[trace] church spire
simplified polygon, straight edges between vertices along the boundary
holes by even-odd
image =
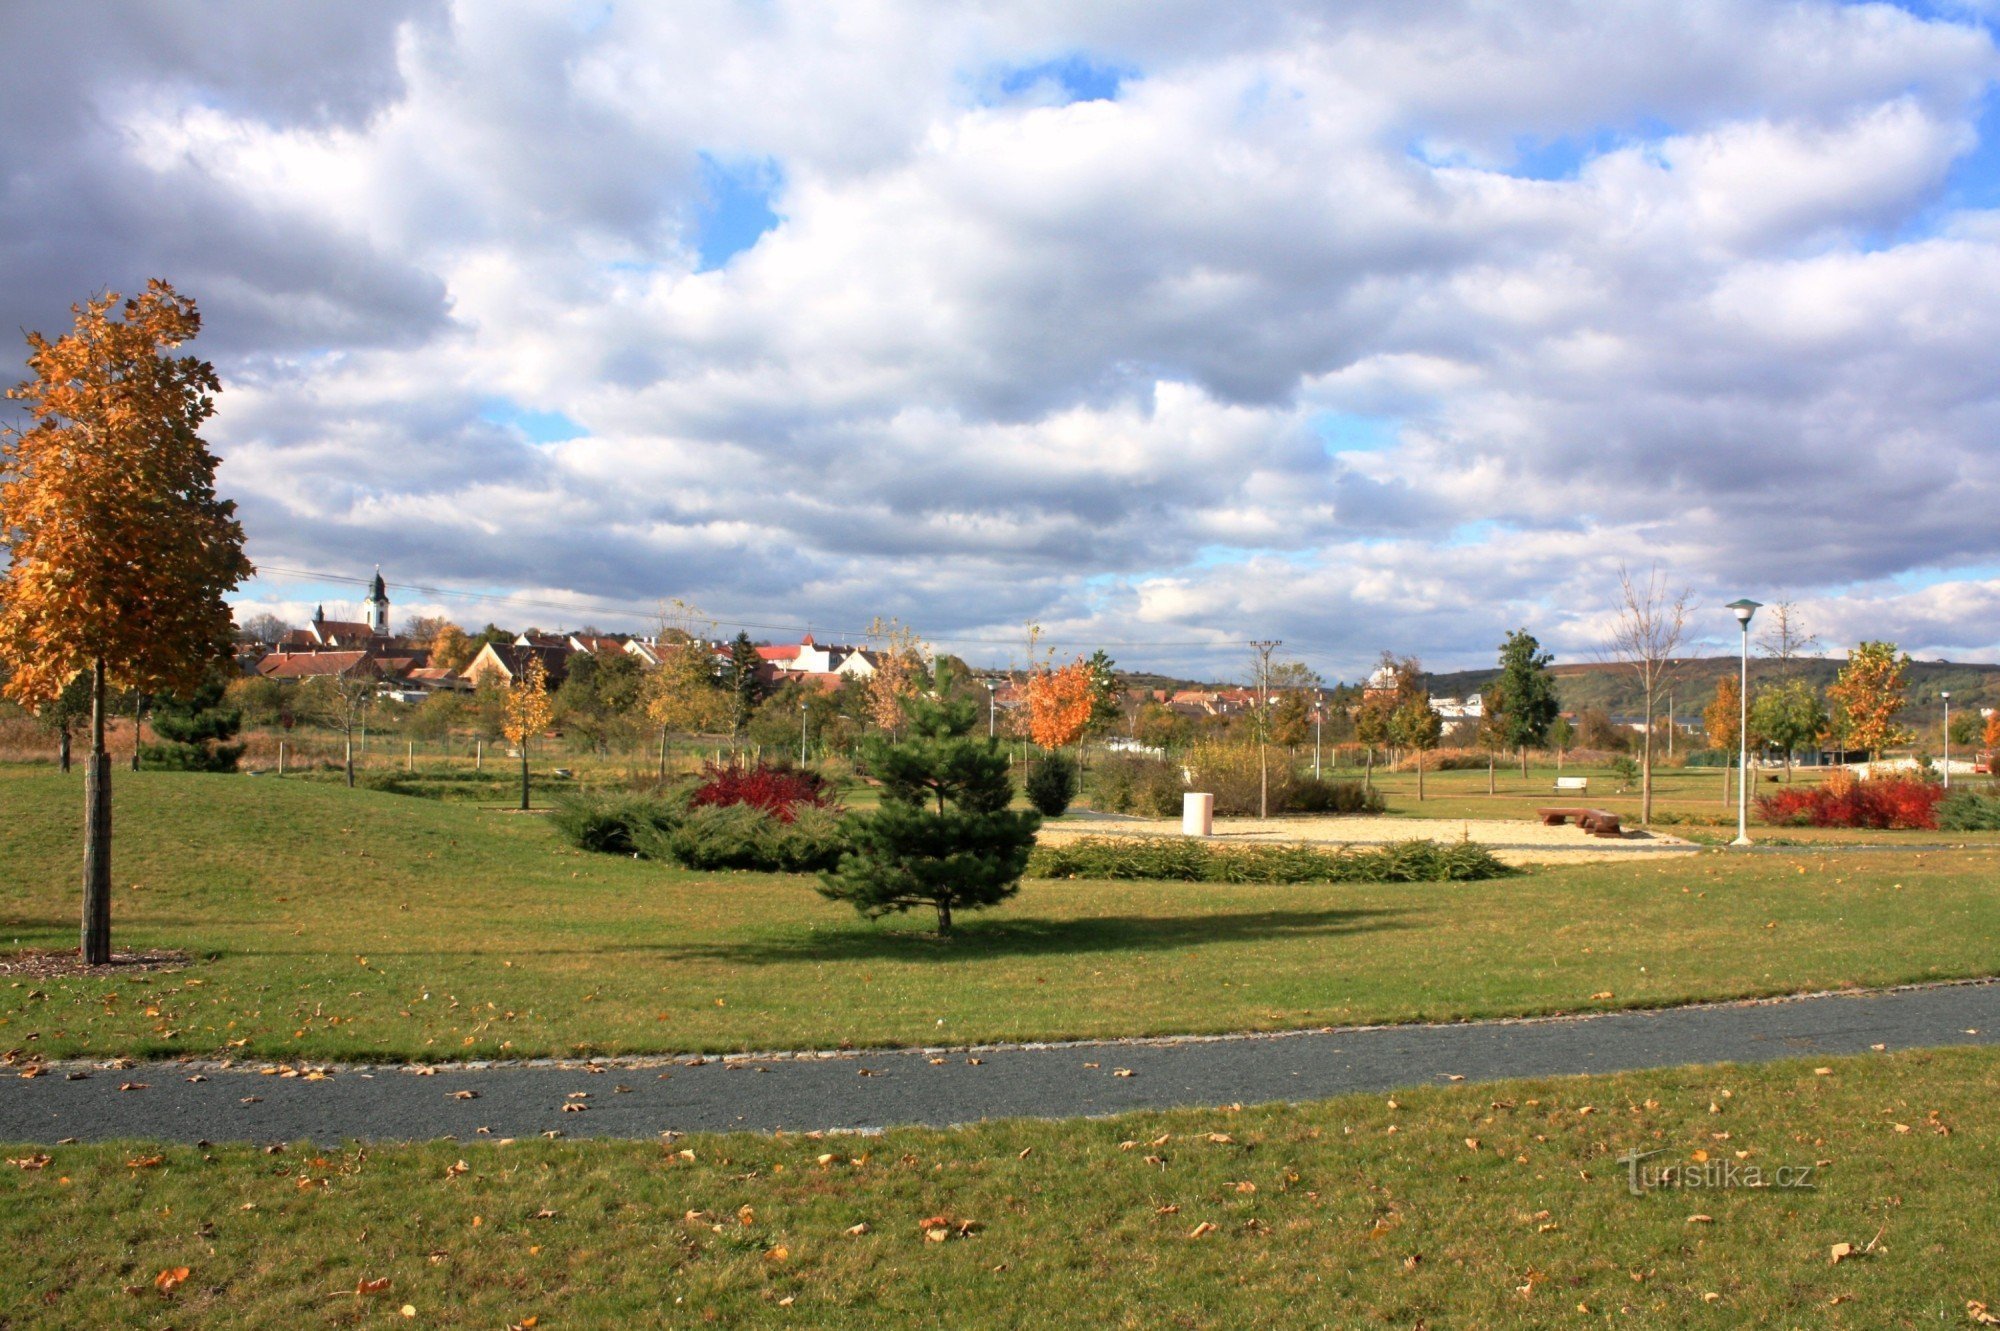
[[[387,636],[389,632],[389,601],[384,580],[377,564],[368,601],[368,621],[371,632],[376,636]]]

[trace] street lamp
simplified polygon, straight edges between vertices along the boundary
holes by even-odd
[[[989,741],[996,736],[995,717],[995,711],[997,704],[997,696],[998,680],[991,678],[987,678],[981,681],[989,692]]]
[[[1321,777],[1321,734],[1323,715],[1323,691],[1315,689],[1314,727],[1315,739],[1314,772],[1315,780]]]
[[[1740,709],[1739,729],[1738,834],[1732,845],[1747,846],[1751,844],[1747,834],[1747,654],[1748,630],[1751,620],[1761,603],[1746,599],[1740,599],[1728,605],[1738,620],[1741,632],[1741,664],[1739,694]]]
[[[1949,791],[1951,774],[1950,761],[1950,734],[1949,691],[1941,691],[1941,697],[1944,703],[1943,776],[1943,787]]]

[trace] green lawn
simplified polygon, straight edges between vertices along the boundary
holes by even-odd
[[[641,1325],[1243,1327],[1966,1326],[1971,1300],[2000,1307],[1991,1238],[2000,1227],[2000,1052],[1952,1050],[1802,1062],[1439,1088],[1240,1111],[1180,1111],[1061,1123],[1012,1120],[953,1131],[899,1130],[874,1138],[731,1135],[657,1143],[477,1142],[287,1150],[109,1145],[4,1148],[0,1165],[0,1241],[9,1253],[0,1327],[360,1325],[598,1327]],[[1650,1164],[1811,1168],[1814,1188],[1628,1192],[1623,1152],[1662,1150]],[[182,1267],[186,1279],[165,1296],[155,1280]]]
[[[118,773],[115,923],[118,946],[187,948],[198,960],[188,971],[151,977],[0,982],[0,1044],[45,1055],[223,1053],[262,1058],[409,1059],[824,1047],[1220,1031],[1572,1011],[2000,972],[2000,851],[1734,857],[1719,854],[1560,869],[1474,886],[1267,886],[1032,881],[1011,904],[966,919],[948,944],[929,938],[927,916],[871,924],[816,896],[807,877],[697,874],[566,849],[538,816],[276,778]],[[80,782],[43,769],[0,769],[0,949],[74,947]]]

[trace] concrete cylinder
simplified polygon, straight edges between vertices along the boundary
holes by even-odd
[[[1189,836],[1207,837],[1213,834],[1214,795],[1210,793],[1186,793],[1183,799],[1182,834]]]

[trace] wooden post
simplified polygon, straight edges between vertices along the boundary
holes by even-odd
[[[101,656],[92,665],[92,742],[86,770],[85,791],[86,803],[81,944],[82,959],[89,965],[107,965],[111,958],[110,918],[111,876],[111,793],[110,758],[105,744],[106,672]]]
[[[281,776],[285,774],[286,766],[286,745],[284,739],[279,740],[277,754],[277,774]]]
[[[413,771],[414,765],[414,745],[413,741],[406,741],[406,772]]]
[[[475,742],[475,771],[483,770],[483,737],[476,737]]]

